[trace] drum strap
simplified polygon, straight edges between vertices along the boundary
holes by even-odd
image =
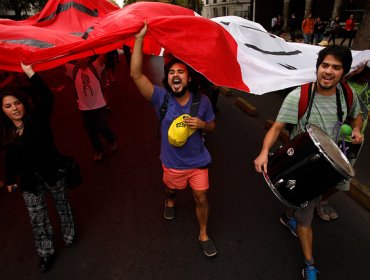
[[[340,97],[340,94],[338,88],[336,88],[336,96],[337,112],[338,120],[341,126],[342,123],[343,125],[343,119],[344,113],[342,109]]]
[[[303,127],[306,127],[308,123],[311,112],[312,107],[314,98],[316,93],[317,87],[316,83],[314,83],[314,87],[312,87],[312,83],[309,87],[309,93],[308,91],[309,97],[309,102],[308,109],[306,117],[305,126]],[[344,112],[343,113],[340,97],[340,93],[337,87],[336,89],[336,100],[337,110],[338,122],[341,124],[339,125],[343,124],[343,120]]]
[[[307,115],[306,116],[306,121],[304,127],[306,128],[308,123],[311,112],[312,107],[313,103],[313,102],[317,88],[316,82],[312,88],[312,82],[309,86],[308,93],[309,102]]]

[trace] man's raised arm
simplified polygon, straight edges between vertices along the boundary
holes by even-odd
[[[133,80],[141,93],[147,100],[151,100],[153,94],[154,86],[150,80],[142,73],[143,59],[143,43],[147,30],[147,26],[146,22],[144,26],[141,30],[135,37],[136,38],[131,59],[130,70],[130,75]]]

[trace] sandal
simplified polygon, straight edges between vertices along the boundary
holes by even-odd
[[[171,220],[175,218],[175,207],[168,207],[167,204],[167,200],[165,201],[164,212],[164,218],[167,220]]]

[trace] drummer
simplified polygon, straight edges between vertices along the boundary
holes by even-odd
[[[282,130],[289,128],[291,138],[304,131],[306,124],[312,124],[318,126],[335,141],[340,129],[340,119],[348,121],[352,128],[352,143],[362,143],[363,137],[360,130],[362,123],[360,112],[360,106],[356,94],[353,94],[353,101],[351,107],[347,110],[347,105],[342,85],[339,83],[343,76],[349,72],[352,61],[351,51],[347,47],[332,45],[320,50],[316,65],[316,80],[312,85],[312,106],[308,108],[301,118],[298,120],[298,106],[301,93],[301,87],[298,87],[288,94],[283,103],[278,114],[276,121],[268,131],[263,141],[263,145],[260,153],[254,161],[255,168],[257,172],[267,172],[268,154],[271,147],[273,146]],[[320,196],[313,201],[309,203],[307,207],[295,210],[290,208],[286,210],[281,217],[280,222],[290,230],[294,236],[299,238],[304,258],[304,266],[302,270],[302,278],[311,280],[315,279],[318,271],[316,268],[312,250],[313,238],[312,221],[315,204],[320,200]],[[340,102],[336,101],[338,95]],[[340,111],[344,113],[340,117]]]

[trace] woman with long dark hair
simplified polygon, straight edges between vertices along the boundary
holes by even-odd
[[[59,152],[55,145],[51,127],[50,120],[53,109],[54,98],[53,94],[38,75],[34,72],[31,66],[20,64],[23,70],[29,78],[36,90],[25,93],[19,89],[1,90],[0,95],[2,110],[0,110],[0,141],[5,150],[5,167],[6,179],[5,183],[10,193],[19,187],[22,193],[30,218],[36,250],[40,257],[39,268],[44,272],[48,271],[53,264],[55,253],[52,228],[48,215],[46,203],[46,194],[50,191],[61,222],[62,234],[66,246],[72,245],[76,236],[76,231],[71,209],[66,192],[66,178],[58,172],[63,162],[63,157]]]

